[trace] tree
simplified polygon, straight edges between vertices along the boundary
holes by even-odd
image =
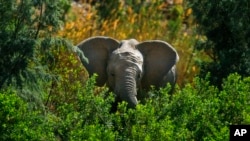
[[[62,22],[65,11],[69,8],[68,0],[51,1],[38,0],[34,1],[26,0],[10,0],[6,1],[1,1],[0,12],[0,54],[1,58],[0,63],[0,89],[5,86],[14,85],[18,87],[22,87],[24,82],[30,82],[34,87],[35,85],[33,82],[37,80],[34,75],[37,75],[38,69],[39,68],[38,55],[37,57],[39,47],[41,42],[47,41],[47,39],[51,37],[52,33],[59,29]]]
[[[56,47],[61,48],[67,46],[68,42],[63,39],[52,36],[60,27],[62,25],[66,11],[70,8],[69,1],[65,0],[52,1],[46,0],[37,0],[33,1],[27,0],[12,0],[4,1],[0,0],[0,5],[0,57],[1,55],[0,64],[0,90],[5,90],[11,87],[19,92],[16,93],[25,100],[31,104],[28,105],[37,108],[43,108],[44,106],[43,99],[45,90],[47,91],[51,81],[50,81],[53,75],[48,71],[48,65],[53,59],[49,50],[50,50]]]
[[[220,86],[223,78],[227,76],[231,73],[236,72],[244,76],[250,76],[250,28],[249,23],[250,7],[249,9],[250,2],[247,0],[243,0],[239,1],[235,0],[205,0],[201,1],[197,0],[190,0],[194,15],[201,33],[206,36],[206,40],[197,44],[196,48],[200,50],[204,50],[208,54],[212,60],[211,62],[203,62],[201,66],[201,71],[200,75],[205,76],[207,72],[211,72],[211,83]]]

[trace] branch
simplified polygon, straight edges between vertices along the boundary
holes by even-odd
[[[37,39],[39,34],[39,30],[40,32],[42,22],[40,21],[42,21],[43,11],[43,3],[41,3],[40,6],[40,12],[39,16],[40,14],[38,21],[38,25],[37,30],[35,35],[35,39]]]

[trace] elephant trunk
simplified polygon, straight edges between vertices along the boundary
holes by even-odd
[[[119,98],[123,101],[129,102],[128,103],[128,107],[131,108],[135,108],[135,106],[136,106],[138,102],[136,96],[137,95],[136,84],[135,78],[129,75],[125,75],[127,76],[124,76],[124,80],[118,93]]]

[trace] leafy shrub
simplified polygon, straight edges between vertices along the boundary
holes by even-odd
[[[13,90],[9,90],[4,92],[0,92],[0,112],[1,110],[0,117],[0,135],[1,133],[0,139],[4,141],[7,140],[54,140],[55,138],[54,134],[53,133],[53,124],[52,120],[53,116],[49,114],[44,115],[43,111],[35,111],[31,110],[26,102],[18,96],[17,96],[16,92],[12,91]]]
[[[95,77],[91,77],[86,83],[85,87],[77,86],[78,90],[75,93],[75,98],[72,102],[62,103],[57,107],[56,114],[60,119],[55,129],[57,134],[63,139],[76,140],[97,140],[95,139],[101,140],[107,138],[107,140],[113,140],[114,136],[112,130],[112,123],[111,125],[112,118],[110,114],[111,103],[115,99],[107,94],[107,89],[103,89],[99,90],[94,86],[95,82]],[[95,94],[98,92],[98,95]]]
[[[196,78],[193,84],[187,84],[183,89],[177,88],[175,93],[171,97],[168,93],[171,88],[168,86],[159,90],[153,90],[149,92],[150,97],[146,99],[144,104],[140,104],[134,109],[127,109],[125,102],[120,103],[116,112],[110,112],[111,105],[114,100],[112,93],[108,93],[107,89],[99,89],[94,86],[94,77],[88,80],[84,87],[80,87],[76,93],[76,99],[69,103],[63,103],[52,113],[47,108],[46,112],[42,111],[29,109],[26,103],[13,92],[9,91],[1,92],[0,99],[1,112],[1,139],[4,140],[10,139],[15,140],[55,140],[59,138],[63,140],[158,140],[229,140],[229,125],[234,124],[249,124],[250,111],[250,107],[249,103],[250,99],[250,78],[243,78],[236,74],[232,74],[228,78],[224,80],[222,91],[212,85],[205,79]]]
[[[174,125],[176,125],[178,131],[178,127],[188,129],[188,134],[187,138],[197,140],[203,139],[212,140],[223,140],[228,139],[229,135],[229,125],[234,124],[243,124],[246,119],[245,116],[246,111],[250,112],[249,111],[250,106],[249,103],[250,97],[249,88],[249,78],[242,79],[239,75],[232,74],[224,81],[223,86],[224,84],[223,90],[219,91],[216,87],[210,84],[208,80],[196,78],[194,86],[187,84],[180,92],[179,90],[175,96],[174,94],[173,100],[170,104],[169,113]]]
[[[146,101],[144,105],[139,104],[135,110],[124,110],[124,107],[120,107],[120,111],[116,114],[117,118],[115,119],[118,131],[118,135],[117,139],[122,140],[197,140],[225,140],[229,139],[229,125],[234,124],[249,124],[247,117],[249,117],[249,112],[250,91],[249,78],[243,78],[236,74],[232,74],[228,78],[224,80],[223,87],[223,91],[210,84],[208,80],[204,79],[196,78],[193,85],[188,84],[182,89],[177,89],[175,94],[172,96],[168,95],[169,87],[164,88],[159,91],[154,91],[150,92],[152,97]]]

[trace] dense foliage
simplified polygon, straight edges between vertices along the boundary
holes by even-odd
[[[34,63],[38,63],[35,53],[38,53],[39,42],[42,44],[50,39],[51,34],[59,28],[63,18],[63,15],[65,11],[64,6],[66,5],[63,0],[58,1],[54,2],[44,1],[36,0],[38,1],[23,0],[19,1],[13,0],[8,1],[1,1],[0,12],[1,10],[0,17],[1,17],[0,22],[0,45],[1,43],[0,54],[1,58],[0,63],[1,70],[0,71],[0,88],[3,88],[3,85],[8,85],[16,83],[17,86],[21,86],[23,82],[26,79],[31,82],[34,82],[34,79],[32,79],[33,73],[30,67],[39,67],[37,66],[29,66],[30,62]],[[47,45],[51,45],[48,42]],[[46,47],[49,48],[49,46]]]
[[[212,60],[213,61],[203,63],[201,69],[201,76],[205,76],[208,71],[211,72],[211,83],[215,84],[219,86],[222,82],[223,78],[227,77],[227,75],[231,73],[236,72],[244,76],[250,76],[250,36],[249,17],[250,11],[249,4],[250,4],[248,0],[244,0],[240,1],[236,0],[221,0],[217,1],[205,0],[201,1],[197,0],[191,0],[192,8],[194,12],[195,18],[200,28],[202,34],[206,36],[206,40],[201,42],[196,46],[200,50],[205,50]]]
[[[199,70],[193,62],[202,60],[199,53],[191,48],[197,37],[192,35],[192,24],[188,29],[183,29],[183,22],[187,22],[185,18],[191,10],[180,4],[173,5],[169,8],[167,4],[160,0],[142,1],[121,1],[106,6],[104,2],[88,3],[81,5],[72,4],[72,9],[70,9],[70,1],[66,0],[51,1],[47,0],[10,0],[6,1],[0,0],[0,80],[0,140],[98,140],[210,140],[229,140],[229,124],[250,124],[250,78],[234,73],[223,79],[221,87],[214,86],[210,80],[215,77],[213,73],[209,74],[204,78],[192,78]],[[113,94],[104,87],[95,87],[95,76],[89,79],[88,75],[75,52],[75,48],[69,41],[75,44],[88,37],[95,35],[107,35],[118,39],[135,38],[139,40],[156,39],[166,40],[172,43],[177,49],[181,57],[179,68],[180,87],[177,87],[172,96],[168,94],[171,87],[167,86],[159,90],[153,90],[148,93],[149,98],[142,102],[134,109],[126,109],[126,103],[120,103],[116,112],[111,112],[111,106],[114,100]],[[100,10],[104,10],[106,15],[100,15]]]
[[[36,0],[38,1],[23,0],[19,1],[13,0],[8,1],[1,1],[0,12],[0,57],[1,55],[0,64],[0,89],[5,89],[9,87],[12,87],[18,91],[18,95],[30,102],[33,102],[35,106],[43,107],[42,98],[43,97],[42,93],[46,90],[47,84],[42,82],[46,82],[52,79],[53,74],[49,73],[47,67],[52,61],[49,61],[50,55],[49,50],[55,49],[56,47],[61,48],[66,47],[67,41],[61,40],[60,38],[52,37],[52,34],[59,29],[60,25],[62,24],[63,16],[66,10],[65,6],[69,6],[65,0],[56,1],[54,2]]]
[[[67,104],[63,104],[57,107],[57,112],[44,112],[40,110],[31,110],[24,101],[17,96],[15,91],[11,90],[1,92],[0,97],[0,108],[1,112],[0,117],[0,124],[1,140],[55,140],[59,139],[68,140],[219,140],[223,141],[229,139],[229,125],[234,124],[250,124],[250,107],[249,103],[250,99],[250,77],[243,78],[236,74],[232,74],[228,78],[224,80],[222,90],[220,90],[210,84],[207,80],[196,78],[193,84],[187,84],[183,89],[177,89],[175,94],[170,97],[168,94],[169,87],[164,88],[159,91],[150,91],[151,96],[144,105],[139,104],[135,110],[130,109],[126,109],[126,102],[119,105],[118,111],[114,113],[110,113],[111,103],[114,100],[112,94],[107,95],[107,89],[99,91],[99,95],[95,95],[94,78],[89,79],[84,87],[77,87],[78,91],[74,94],[77,96],[75,100]]]

